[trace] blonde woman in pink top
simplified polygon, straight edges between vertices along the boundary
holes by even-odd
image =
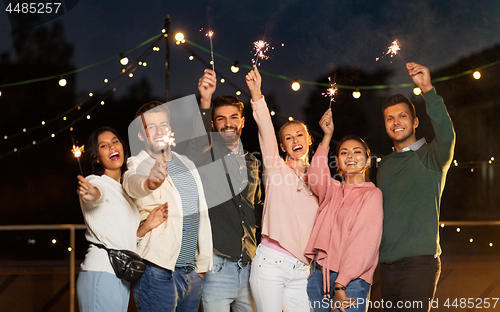
[[[255,120],[259,128],[259,139],[263,162],[263,180],[265,187],[265,198],[262,222],[262,242],[258,247],[252,263],[250,281],[251,289],[258,312],[266,311],[275,312],[306,312],[310,311],[306,288],[309,271],[308,261],[304,254],[314,223],[315,216],[318,209],[318,200],[309,187],[307,180],[308,157],[309,147],[312,142],[306,126],[302,122],[295,121],[286,123],[281,129],[279,135],[280,142],[279,146],[286,155],[286,159],[280,158],[278,144],[268,107],[261,92],[261,77],[255,65],[252,70],[246,75],[246,81],[252,96],[251,103]]]
[[[337,158],[338,170],[344,181],[340,182],[331,177],[329,166],[328,151],[334,128],[331,109],[325,112],[319,123],[324,132],[324,137],[313,158],[309,172],[309,183],[314,193],[318,195],[320,205],[314,227],[305,254],[312,261],[307,290],[313,311],[331,311],[336,308],[343,312],[350,311],[366,311],[374,271],[378,261],[378,251],[381,239],[383,219],[383,208],[382,192],[372,183],[367,181],[370,167],[370,149],[360,137],[348,136],[337,144]]]

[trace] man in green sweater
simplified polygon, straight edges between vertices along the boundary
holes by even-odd
[[[382,108],[387,133],[394,143],[394,152],[383,158],[378,170],[377,183],[383,193],[384,205],[384,220],[382,241],[380,247],[380,268],[381,290],[385,311],[429,311],[435,292],[441,269],[438,221],[439,220],[441,196],[445,185],[446,175],[452,161],[455,142],[455,134],[451,120],[441,97],[437,95],[431,83],[430,71],[427,67],[414,63],[407,63],[407,69],[415,84],[421,89],[426,105],[426,110],[430,118],[435,133],[435,137],[430,144],[425,143],[425,137],[417,141],[415,131],[419,124],[413,104],[404,96],[400,94],[392,96],[384,101]]]

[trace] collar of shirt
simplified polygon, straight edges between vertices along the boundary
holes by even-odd
[[[402,149],[402,152],[412,151],[416,151],[422,146],[426,143],[426,142],[425,138],[422,138],[418,140],[411,145]],[[392,147],[392,148],[395,153],[395,147]]]

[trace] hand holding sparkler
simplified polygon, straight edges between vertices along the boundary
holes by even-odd
[[[77,177],[79,181],[79,185],[77,188],[77,194],[87,201],[93,201],[98,200],[101,196],[101,194],[98,188],[94,187],[87,179],[80,175],[77,176]]]
[[[198,88],[201,97],[200,102],[200,107],[203,109],[209,109],[211,105],[211,100],[212,96],[216,89],[217,80],[215,71],[209,69],[205,69],[204,74],[199,80],[198,84]]]
[[[151,190],[155,190],[160,187],[168,175],[165,162],[163,164],[159,162],[156,162],[154,166],[153,166],[147,179],[147,184],[149,189]]]
[[[256,65],[253,65],[253,69],[246,75],[245,79],[250,92],[252,97],[252,101],[255,102],[259,101],[262,97],[261,89],[261,85],[262,79]]]
[[[423,93],[430,91],[433,87],[431,82],[431,78],[429,69],[426,67],[422,65],[412,62],[410,62],[406,64],[406,66],[409,74],[412,78],[413,82],[420,88]]]

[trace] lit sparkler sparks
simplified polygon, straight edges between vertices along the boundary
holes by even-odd
[[[163,147],[168,146],[176,146],[174,135],[174,133],[169,130],[167,130],[167,132],[162,138],[163,141],[161,141],[160,140],[159,145]]]
[[[252,61],[255,65],[259,66],[258,60],[260,58],[264,60],[269,58],[270,57],[264,54],[267,53],[271,47],[269,43],[264,41],[265,40],[259,40],[255,42],[254,43],[254,48],[255,52],[254,56],[256,56],[256,60],[251,59],[253,60]]]
[[[159,145],[163,147],[168,146],[176,146],[174,135],[174,133],[167,129],[165,135],[163,135],[162,140],[164,141],[160,141],[159,144]],[[166,162],[166,161],[164,149],[161,149],[161,153],[164,165]]]
[[[330,88],[327,88],[327,92],[321,94],[324,95],[326,97],[330,97],[330,104],[329,108],[331,108],[332,102],[335,102],[334,97],[338,92],[338,87],[337,89],[335,80],[334,82],[331,81],[331,77],[327,77],[330,82]]]
[[[83,145],[80,147],[73,145],[71,152],[73,153],[74,157],[76,157],[78,161],[79,166],[82,177],[83,175],[83,170],[81,165],[80,158],[82,154],[84,151],[84,145]]]
[[[391,58],[395,55],[397,55],[406,63],[405,61],[398,52],[399,51],[401,50],[398,44],[397,40],[398,39],[394,40],[388,48],[388,51],[384,53],[385,54],[381,57],[382,59],[385,55],[389,55],[390,53]],[[379,58],[377,56],[376,61],[377,61],[381,58]],[[392,61],[391,62],[392,64]]]
[[[208,36],[210,40],[211,54],[211,58],[212,70],[215,71],[214,66],[214,60],[213,45],[212,41],[213,31],[210,30],[206,35],[207,36]]]

